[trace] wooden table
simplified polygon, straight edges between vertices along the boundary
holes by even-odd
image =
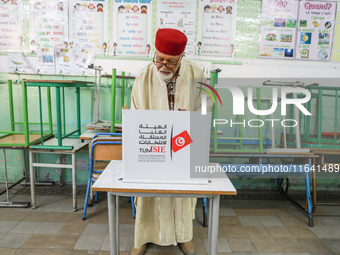
[[[28,202],[11,202],[9,197],[9,193],[10,189],[11,189],[20,183],[25,180],[28,181],[27,177],[26,168],[26,164],[25,149],[28,147],[22,146],[1,146],[1,138],[0,141],[0,150],[3,150],[3,163],[4,167],[5,183],[5,190],[0,191],[0,196],[5,193],[6,193],[6,202],[0,202],[0,207],[24,207],[24,208],[28,207],[30,203]],[[21,178],[10,186],[8,186],[7,166],[6,159],[6,150],[22,150],[22,157],[21,161],[23,162],[23,174]],[[24,135],[13,135],[13,136],[9,136],[2,139],[6,139],[5,143],[9,141],[12,142],[16,142],[24,140]],[[14,137],[14,139],[9,139]]]
[[[42,167],[61,168],[59,169],[68,168],[72,168],[72,182],[73,204],[73,212],[77,211],[77,207],[76,184],[76,164],[75,153],[88,145],[89,141],[82,142],[78,139],[65,138],[63,142],[66,146],[72,147],[72,150],[56,150],[38,149],[30,148],[28,149],[29,153],[30,178],[31,184],[31,201],[32,209],[36,208],[34,173],[34,167]],[[34,159],[34,154],[38,153],[57,154],[61,155],[64,154],[72,154],[72,162],[70,165],[59,163],[61,164],[45,163],[47,162],[40,163],[36,163]],[[58,140],[56,137],[45,142],[46,146],[55,146],[58,144]],[[62,173],[61,176],[62,179]]]
[[[11,202],[9,196],[9,190],[19,184],[26,185],[30,183],[27,176],[26,165],[26,155],[25,150],[28,149],[30,144],[35,144],[40,139],[40,135],[34,134],[27,134],[27,138],[25,134],[19,134],[13,133],[15,134],[10,134],[0,137],[0,150],[3,150],[3,160],[5,180],[5,190],[0,191],[0,196],[6,192],[6,202],[0,202],[0,207],[27,207],[31,204],[28,202]],[[22,157],[21,161],[23,162],[23,175],[19,180],[8,186],[7,168],[6,157],[6,150],[22,150]],[[48,136],[44,138],[48,138]],[[26,140],[28,141],[26,144]]]
[[[88,130],[86,131],[78,137],[83,141],[88,140],[92,140],[93,136],[100,133],[110,133],[110,131],[104,130]]]
[[[249,164],[220,164],[224,167],[234,167],[235,171],[230,174],[230,178],[233,174],[235,178],[240,175],[248,176],[252,178],[260,176],[268,176],[273,178],[277,178],[278,192],[282,194],[301,210],[304,213],[308,216],[309,222],[309,226],[313,228],[313,206],[310,188],[309,174],[313,172],[314,175],[316,172],[311,170],[318,156],[311,153],[289,153],[285,152],[281,153],[273,152],[274,153],[269,152],[265,153],[211,153],[209,157],[224,158],[249,158]],[[291,198],[287,193],[288,193],[289,176],[300,176],[305,179],[306,191],[306,206],[304,207]],[[262,171],[263,167],[269,170],[269,165],[276,167],[284,166],[289,171]],[[264,159],[280,159],[284,164],[276,164],[265,162]],[[257,169],[262,169],[258,172],[252,172],[242,171],[245,167]],[[287,181],[287,188],[283,190],[283,181],[285,177]],[[294,159],[294,163],[292,164],[283,161],[286,159]]]
[[[205,185],[199,185],[191,184],[187,185],[179,184],[166,184],[126,183],[122,182],[122,162],[113,160],[110,163],[92,187],[92,191],[102,191],[107,192],[108,198],[109,223],[110,245],[111,255],[119,255],[119,234],[118,197],[121,196],[129,197],[133,196],[140,197],[171,197],[194,198],[202,198],[206,197],[210,198],[209,215],[208,248],[208,254],[213,255],[217,255],[218,224],[219,226],[219,213],[220,195],[236,195],[236,190],[228,178],[214,178],[210,180],[209,184]]]
[[[315,165],[315,170],[313,173],[313,212],[315,211],[318,203],[317,202],[316,181],[316,173],[319,172],[327,173],[327,170],[328,172],[331,166],[333,169],[336,164],[339,169],[340,165],[340,148],[339,150],[329,149],[310,149],[313,153],[319,156],[319,157],[316,164]],[[326,163],[324,159],[325,155],[339,155],[339,161],[336,163]],[[321,203],[323,204],[338,205],[340,204],[338,203]]]

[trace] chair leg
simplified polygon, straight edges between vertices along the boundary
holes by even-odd
[[[96,190],[95,195],[95,203],[98,203],[98,192]]]
[[[207,228],[208,227],[207,212],[207,198],[203,198],[203,227]]]
[[[89,180],[87,188],[85,200],[84,205],[83,220],[87,219],[86,218],[86,214],[88,203],[89,196],[91,188],[91,178],[89,178]]]
[[[130,197],[131,201],[133,216],[134,220],[136,215],[134,201],[134,197]]]

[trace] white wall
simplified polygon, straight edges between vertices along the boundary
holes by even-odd
[[[234,59],[237,61],[241,61],[243,65],[225,65],[217,64],[213,65],[213,68],[219,68],[223,71],[219,74],[219,78],[235,77],[250,78],[256,78],[254,77],[263,78],[267,77],[276,78],[283,78],[288,77],[295,78],[340,78],[340,63],[324,62],[300,61],[269,60],[259,59]],[[104,59],[96,59],[94,65],[100,65],[104,68],[104,72],[111,73],[112,68],[116,68],[119,74],[122,71],[129,72],[133,75],[137,74],[143,67],[149,63],[149,61],[126,60]],[[7,55],[0,55],[0,72],[6,72],[7,68]],[[36,69],[37,61],[36,57],[27,57],[28,60]]]

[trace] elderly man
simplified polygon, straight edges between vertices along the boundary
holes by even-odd
[[[200,85],[196,81],[207,83],[203,73],[199,66],[192,62],[183,58],[185,48],[187,41],[185,34],[178,30],[172,29],[159,29],[156,34],[155,46],[157,50],[155,54],[153,62],[148,65],[137,75],[132,92],[131,109],[150,110],[200,110],[201,104],[201,96],[202,90],[195,88]],[[136,214],[134,246],[131,251],[131,255],[140,255],[144,253],[146,249],[146,243],[150,242],[159,245],[165,246],[179,243],[181,250],[186,254],[195,254],[194,247],[192,242],[193,234],[193,220],[195,216],[196,199],[190,198],[147,198],[139,197],[135,199],[137,211]],[[208,101],[208,108],[212,105],[211,101]],[[194,83],[192,78],[197,78]]]

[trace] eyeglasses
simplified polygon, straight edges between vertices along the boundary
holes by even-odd
[[[182,56],[182,54],[179,58],[176,64],[166,63],[160,62],[162,61],[157,61],[155,60],[156,52],[155,53],[153,59],[153,63],[160,68],[164,65],[166,67],[169,69],[171,69],[175,67],[176,67],[180,60]]]

